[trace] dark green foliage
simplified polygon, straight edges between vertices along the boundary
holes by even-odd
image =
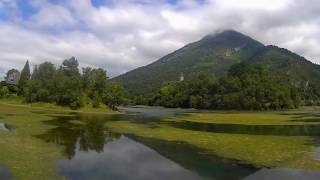
[[[0,98],[3,98],[8,96],[10,92],[9,92],[8,88],[4,86],[0,86]]]
[[[102,100],[104,104],[115,110],[116,110],[116,107],[122,104],[126,104],[127,103],[126,94],[124,90],[120,85],[110,82],[109,82],[106,89],[104,94],[103,95]]]
[[[79,70],[78,68],[79,64],[75,57],[72,57],[69,59],[64,60],[60,68],[67,76],[80,76]]]
[[[83,77],[82,75],[83,83],[83,87],[86,91],[88,95],[88,97],[92,99],[92,105],[95,107],[99,107],[100,103],[102,103],[108,106],[113,109],[116,109],[116,106],[125,103],[126,99],[125,97],[126,95],[122,87],[116,84],[109,81],[105,70],[99,68],[99,69],[84,68],[83,71]]]
[[[100,68],[98,69],[87,68],[83,68],[83,77],[82,75],[83,88],[87,91],[88,95],[93,101],[93,106],[95,107],[99,107],[102,102],[102,98],[104,95],[106,91],[108,84],[108,79],[106,71]]]
[[[7,83],[7,88],[9,91],[9,92],[14,94],[18,92],[19,90],[17,86],[18,85],[8,84]]]
[[[81,99],[82,93],[80,75],[74,74],[69,73],[71,72],[66,72],[61,69],[59,69],[54,77],[54,88],[56,92],[55,95],[55,102],[57,102],[57,104],[65,106],[69,106],[73,109],[75,109],[79,108],[82,104]]]
[[[237,109],[250,110],[289,109],[298,107],[300,104],[300,97],[297,89],[277,76],[272,75],[269,71],[262,66],[258,65],[251,65],[243,63],[232,66],[229,71],[228,76],[220,78],[217,82],[211,78],[206,76],[200,76],[189,81],[185,81],[176,83],[172,83],[162,86],[153,97],[150,102],[153,105],[158,105],[168,107],[178,107],[204,109]]]
[[[1,81],[0,83],[0,87],[6,86],[6,81]]]
[[[312,63],[304,58],[285,49],[274,46],[267,46],[262,49],[254,56],[248,61],[249,63],[260,64],[265,66],[271,71],[284,79],[297,88],[302,95],[303,100],[305,104],[310,105],[315,105],[320,104],[320,66]]]
[[[230,69],[228,77],[222,78],[219,83],[220,91],[221,98],[219,100],[223,102],[215,107],[218,109],[244,109],[255,110],[280,109],[289,109],[298,107],[300,104],[300,97],[298,93],[296,88],[291,85],[286,81],[282,80],[280,76],[273,75],[266,69],[263,66],[259,65],[240,64],[234,66]]]
[[[21,70],[21,74],[20,79],[18,84],[19,92],[20,95],[24,95],[26,92],[25,88],[27,85],[27,84],[31,77],[30,67],[29,65],[29,61],[27,61],[22,71]]]
[[[115,109],[115,107],[122,103],[125,98],[124,96],[123,89],[109,82],[107,75],[105,70],[101,69],[83,68],[83,74],[80,74],[78,67],[78,61],[73,57],[64,61],[58,70],[54,65],[48,62],[43,63],[35,67],[31,77],[23,87],[25,93],[23,94],[25,97],[27,102],[42,102],[55,103],[64,106],[68,106],[73,109],[77,109],[86,104],[91,104],[95,107],[99,107],[101,103],[103,103]]]
[[[148,105],[149,103],[149,98],[142,95],[137,95],[139,96],[134,96],[132,99],[132,103],[136,105]]]
[[[54,102],[54,97],[52,96],[55,91],[53,88],[53,78],[56,72],[56,69],[52,63],[46,62],[35,67],[31,77],[30,81],[28,81],[27,89],[25,91],[26,102]]]
[[[63,62],[60,68],[56,73],[54,77],[54,82],[55,86],[54,89],[58,92],[55,97],[55,101],[60,105],[69,106],[73,109],[77,109],[80,108],[83,102],[81,102],[82,90],[81,78],[78,67],[78,61],[73,57],[71,58],[63,61]]]

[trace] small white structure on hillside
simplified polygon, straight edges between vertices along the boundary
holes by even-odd
[[[184,81],[184,77],[183,73],[181,73],[180,80],[180,81]]]

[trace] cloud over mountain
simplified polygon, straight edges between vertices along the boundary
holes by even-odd
[[[302,0],[259,0],[255,1],[243,0],[163,0],[159,1],[143,0],[70,0],[66,1],[58,0],[0,0],[0,77],[11,67],[21,68],[28,58],[33,65],[46,61],[51,61],[59,65],[64,58],[76,56],[83,66],[95,66],[102,67],[108,70],[110,76],[114,76],[140,66],[145,65],[176,49],[188,43],[199,39],[205,35],[224,29],[234,29],[249,35],[266,44],[273,44],[287,48],[304,56],[314,62],[320,62],[320,20],[320,4],[315,0],[311,0],[307,3]]]

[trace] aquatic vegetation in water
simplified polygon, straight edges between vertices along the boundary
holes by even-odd
[[[219,156],[238,160],[244,163],[252,164],[258,167],[290,167],[320,170],[320,161],[313,159],[311,153],[314,152],[316,147],[314,135],[318,135],[318,131],[319,125],[313,124],[304,125],[300,122],[296,124],[290,121],[294,115],[290,114],[286,115],[268,112],[264,118],[263,113],[253,113],[222,112],[218,113],[194,113],[192,118],[190,115],[167,118],[160,122],[158,128],[150,128],[145,124],[139,124],[124,121],[118,122],[110,122],[105,125],[117,132],[133,134],[144,137],[161,139],[171,141],[179,141],[194,145],[197,147],[208,150],[208,152]],[[190,126],[186,123],[186,119],[189,120]],[[203,114],[205,118],[199,119]],[[266,119],[273,117],[270,121]],[[226,124],[216,124],[217,122]],[[292,126],[292,131],[289,130]]]

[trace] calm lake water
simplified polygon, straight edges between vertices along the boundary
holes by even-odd
[[[315,125],[301,126],[252,126],[220,124],[213,125],[204,123],[170,122],[162,122],[158,118],[186,112],[182,110],[152,109],[138,108],[124,108],[130,113],[115,115],[82,115],[76,114],[69,116],[55,116],[55,119],[44,122],[56,126],[56,127],[36,137],[48,142],[57,144],[64,147],[64,154],[66,158],[57,161],[57,170],[59,174],[73,180],[102,180],[106,179],[119,180],[192,180],[219,179],[217,180],[250,179],[295,179],[303,177],[306,179],[320,179],[320,173],[310,172],[300,170],[284,169],[260,169],[248,164],[242,164],[234,160],[206,154],[204,150],[185,143],[178,142],[171,142],[155,139],[139,137],[129,134],[119,134],[111,131],[103,125],[108,121],[129,121],[135,123],[150,124],[151,127],[158,123],[166,123],[174,127],[199,131],[206,131],[220,133],[237,133],[261,135],[265,134],[272,135],[305,135],[316,136],[320,135],[320,126]],[[84,123],[75,123],[71,120],[80,120]],[[1,178],[1,165],[0,167],[0,180]]]
[[[0,180],[11,180],[12,178],[12,176],[9,172],[6,166],[0,164]]]

